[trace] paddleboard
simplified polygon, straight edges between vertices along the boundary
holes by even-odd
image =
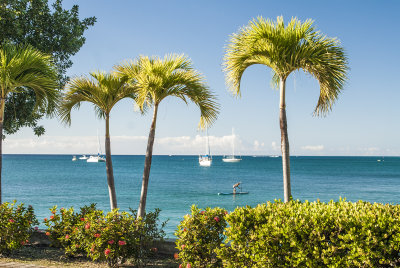
[[[232,193],[234,192],[230,193],[218,193],[218,195],[238,195],[245,194],[249,194],[249,192],[240,192]]]

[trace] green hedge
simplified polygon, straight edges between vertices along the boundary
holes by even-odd
[[[400,267],[400,205],[392,205],[374,204],[360,201],[355,203],[341,200],[337,202],[332,201],[328,203],[292,201],[286,204],[279,201],[273,203],[261,204],[254,208],[248,207],[238,208],[224,218],[229,227],[223,233],[226,237],[222,244],[213,248],[217,259],[223,260],[221,267],[378,267]],[[216,230],[208,230],[214,234]],[[184,237],[178,237],[179,242]],[[192,227],[195,229],[204,227]]]

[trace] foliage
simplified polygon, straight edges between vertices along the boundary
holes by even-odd
[[[73,212],[73,208],[60,210],[61,215],[57,214],[55,207],[51,209],[52,213],[49,219],[44,220],[47,227],[48,225],[47,233],[54,243],[64,248],[67,255],[74,256],[85,254],[93,260],[104,260],[112,267],[125,262],[128,258],[133,260],[136,264],[140,265],[146,262],[149,257],[157,251],[153,246],[155,239],[162,239],[164,235],[163,227],[166,223],[161,224],[161,229],[158,229],[158,224],[159,209],[152,213],[148,213],[144,219],[136,219],[136,211],[124,212],[120,212],[116,209],[104,215],[103,211],[95,209],[94,204],[89,207],[81,208],[81,213],[77,214]]]
[[[228,211],[220,208],[206,208],[205,210],[201,210],[193,205],[191,209],[191,215],[186,215],[180,224],[176,233],[175,234],[178,238],[176,242],[177,248],[180,251],[178,257],[182,261],[184,265],[193,265],[193,267],[222,267],[222,263],[221,259],[217,257],[214,251],[215,249],[220,247],[224,239],[223,231],[226,227],[226,222],[225,218]]]
[[[14,250],[18,249],[28,242],[28,240],[33,230],[32,226],[38,224],[32,206],[26,207],[22,204],[16,206],[16,200],[12,203],[6,202],[0,205],[0,255],[8,255]]]
[[[400,263],[400,226],[398,222],[400,215],[400,206],[396,205],[373,204],[361,201],[354,203],[341,200],[337,202],[332,201],[328,203],[292,201],[286,204],[279,202],[263,204],[253,208],[248,207],[238,208],[225,218],[229,226],[225,233],[227,237],[225,244],[230,246],[218,248],[216,251],[226,267],[398,267]]]
[[[0,2],[0,45],[10,42],[14,44],[29,44],[43,52],[52,55],[58,72],[58,78],[60,89],[67,79],[65,75],[67,69],[72,66],[71,56],[77,53],[85,41],[84,32],[95,23],[96,17],[91,17],[80,20],[78,5],[75,5],[69,10],[62,8],[62,0],[51,1],[51,7],[47,0],[6,0]],[[25,91],[23,94],[11,94],[7,100],[5,110],[5,121],[4,126],[6,134],[12,134],[18,131],[22,127],[27,126],[33,128],[36,135],[40,135],[44,133],[44,127],[36,125],[47,111],[42,109],[35,110],[35,95]]]
[[[292,18],[290,22],[285,26],[283,17],[278,17],[276,22],[262,17],[258,17],[242,28],[236,33],[232,35],[229,43],[227,46],[224,61],[224,70],[226,74],[226,80],[228,85],[233,92],[238,95],[240,94],[240,84],[241,78],[245,70],[250,66],[256,64],[262,64],[270,67],[273,71],[273,82],[277,86],[279,82],[285,81],[288,76],[294,71],[301,69],[318,80],[320,87],[320,96],[315,110],[315,114],[324,114],[330,110],[342,89],[347,78],[346,74],[348,69],[347,57],[337,38],[329,38],[318,31],[314,28],[312,20],[300,21],[296,18]]]

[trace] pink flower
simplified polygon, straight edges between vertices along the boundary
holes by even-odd
[[[37,227],[33,228],[37,231],[39,228]]]
[[[191,268],[191,264],[189,262],[186,267],[189,268]]]
[[[182,250],[186,247],[185,246],[184,244],[181,246]]]
[[[75,247],[78,248],[79,248],[79,244],[76,244]]]
[[[178,260],[177,259],[179,258],[179,254],[178,253],[174,253],[174,259]]]
[[[219,220],[221,219],[217,216],[213,218],[215,219],[214,220],[217,222],[221,221]]]
[[[225,211],[225,215],[229,214],[228,213],[228,211]]]
[[[9,219],[10,224],[11,223],[14,223],[16,221],[12,219]]]
[[[179,268],[183,268],[182,263],[181,265],[180,263]]]
[[[65,236],[66,241],[67,240],[71,237],[67,234],[66,236]]]
[[[110,244],[114,244],[114,240],[110,240],[109,239],[108,244],[112,245]]]
[[[46,232],[46,234],[45,232],[46,236],[50,236],[50,232]]]
[[[93,235],[95,236],[93,237],[99,238],[101,235],[99,233],[97,233]]]
[[[126,242],[124,241],[120,241],[122,240],[118,241],[118,244],[121,245],[119,246],[126,245]]]
[[[90,223],[88,223],[85,225],[85,229],[90,229]]]
[[[21,245],[25,245],[25,241],[21,241]]]
[[[108,247],[104,252],[104,253],[107,257],[110,253],[111,251]]]
[[[199,212],[203,215],[204,215],[205,211],[203,211]]]
[[[90,250],[92,252],[96,251],[95,250],[95,247],[93,245]]]
[[[158,253],[158,248],[154,247],[155,248],[151,248],[151,251],[156,253],[157,251]]]

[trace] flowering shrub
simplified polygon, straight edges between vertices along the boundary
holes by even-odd
[[[176,242],[177,248],[180,251],[177,257],[179,259],[183,262],[183,267],[210,267],[222,267],[221,259],[216,256],[215,249],[220,247],[224,239],[223,232],[226,227],[225,217],[228,211],[220,208],[209,208],[202,210],[193,205],[191,208],[191,215],[186,215],[180,224],[176,233],[175,234],[178,238]]]
[[[279,202],[263,204],[253,208],[248,207],[238,208],[226,218],[229,227],[225,231],[226,238],[225,245],[216,250],[217,254],[223,261],[225,267],[400,267],[400,223],[400,205],[393,205],[373,204],[361,201],[354,203],[341,200],[337,202],[332,201],[328,203],[292,201],[288,203]]]
[[[0,205],[0,254],[5,255],[10,254],[12,250],[18,249],[27,243],[30,236],[33,231],[33,225],[37,225],[38,221],[36,220],[32,206],[24,207],[24,205],[22,204],[16,206],[16,200],[12,203],[6,202]]]
[[[102,211],[96,210],[94,206],[82,208],[81,213],[77,214],[73,213],[73,208],[60,210],[61,215],[58,215],[54,208],[51,210],[54,217],[45,221],[48,227],[48,232],[51,239],[56,239],[60,246],[65,249],[66,254],[74,256],[84,253],[93,260],[103,260],[107,262],[109,266],[114,267],[130,258],[137,264],[145,262],[148,257],[156,252],[152,247],[154,239],[163,238],[164,234],[163,228],[165,224],[164,222],[159,230],[157,225],[159,210],[153,213],[147,213],[144,219],[136,220],[136,211],[125,212],[121,212],[114,210],[105,215]]]

